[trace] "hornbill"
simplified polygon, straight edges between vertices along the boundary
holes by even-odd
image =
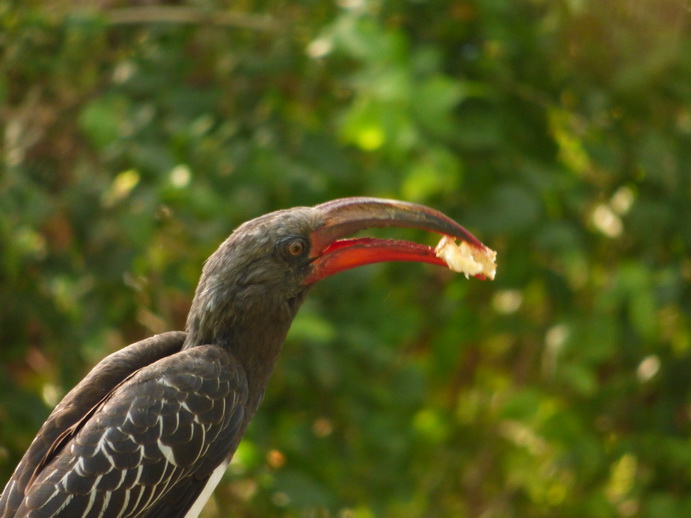
[[[107,356],[56,406],[26,452],[0,497],[0,517],[196,517],[221,478],[260,403],[287,331],[308,291],[316,281],[346,269],[382,261],[415,261],[443,265],[451,262],[429,246],[407,241],[345,237],[365,228],[396,226],[422,229],[459,239],[475,251],[490,250],[456,222],[434,209],[406,202],[363,197],[338,199],[312,207],[298,207],[267,214],[240,225],[205,263],[186,323],[186,332],[166,332],[138,342]],[[476,277],[483,277],[483,272],[471,271]]]

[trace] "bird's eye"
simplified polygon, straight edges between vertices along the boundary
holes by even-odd
[[[307,242],[301,237],[293,237],[284,241],[281,245],[282,254],[288,259],[298,259],[304,256],[308,248]]]
[[[290,255],[294,256],[298,256],[302,254],[304,250],[305,244],[300,240],[294,240],[287,244],[287,250]]]

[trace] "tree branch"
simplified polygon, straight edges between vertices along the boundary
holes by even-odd
[[[108,23],[115,25],[140,24],[156,23],[212,25],[241,28],[260,31],[276,31],[279,27],[279,23],[272,17],[233,12],[206,11],[190,8],[155,6],[124,8],[105,10],[104,14]]]

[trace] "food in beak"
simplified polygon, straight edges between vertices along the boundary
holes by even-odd
[[[496,252],[483,245],[477,247],[462,240],[458,246],[454,237],[444,235],[435,249],[436,256],[445,261],[449,268],[454,271],[465,274],[466,277],[473,276],[477,276],[494,280],[496,272]]]

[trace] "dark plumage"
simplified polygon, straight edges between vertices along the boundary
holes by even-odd
[[[348,198],[319,205],[274,212],[241,225],[206,262],[187,320],[187,332],[169,332],[135,343],[105,358],[55,408],[37,435],[0,497],[0,517],[78,517],[82,516],[169,517],[196,516],[215,487],[259,406],[284,338],[311,285],[320,279],[348,268],[379,261],[404,260],[444,264],[429,247],[408,242],[361,238],[348,240],[339,238],[370,226],[411,226],[463,239],[476,248],[484,246],[469,233],[441,213],[419,205],[369,198]]]

